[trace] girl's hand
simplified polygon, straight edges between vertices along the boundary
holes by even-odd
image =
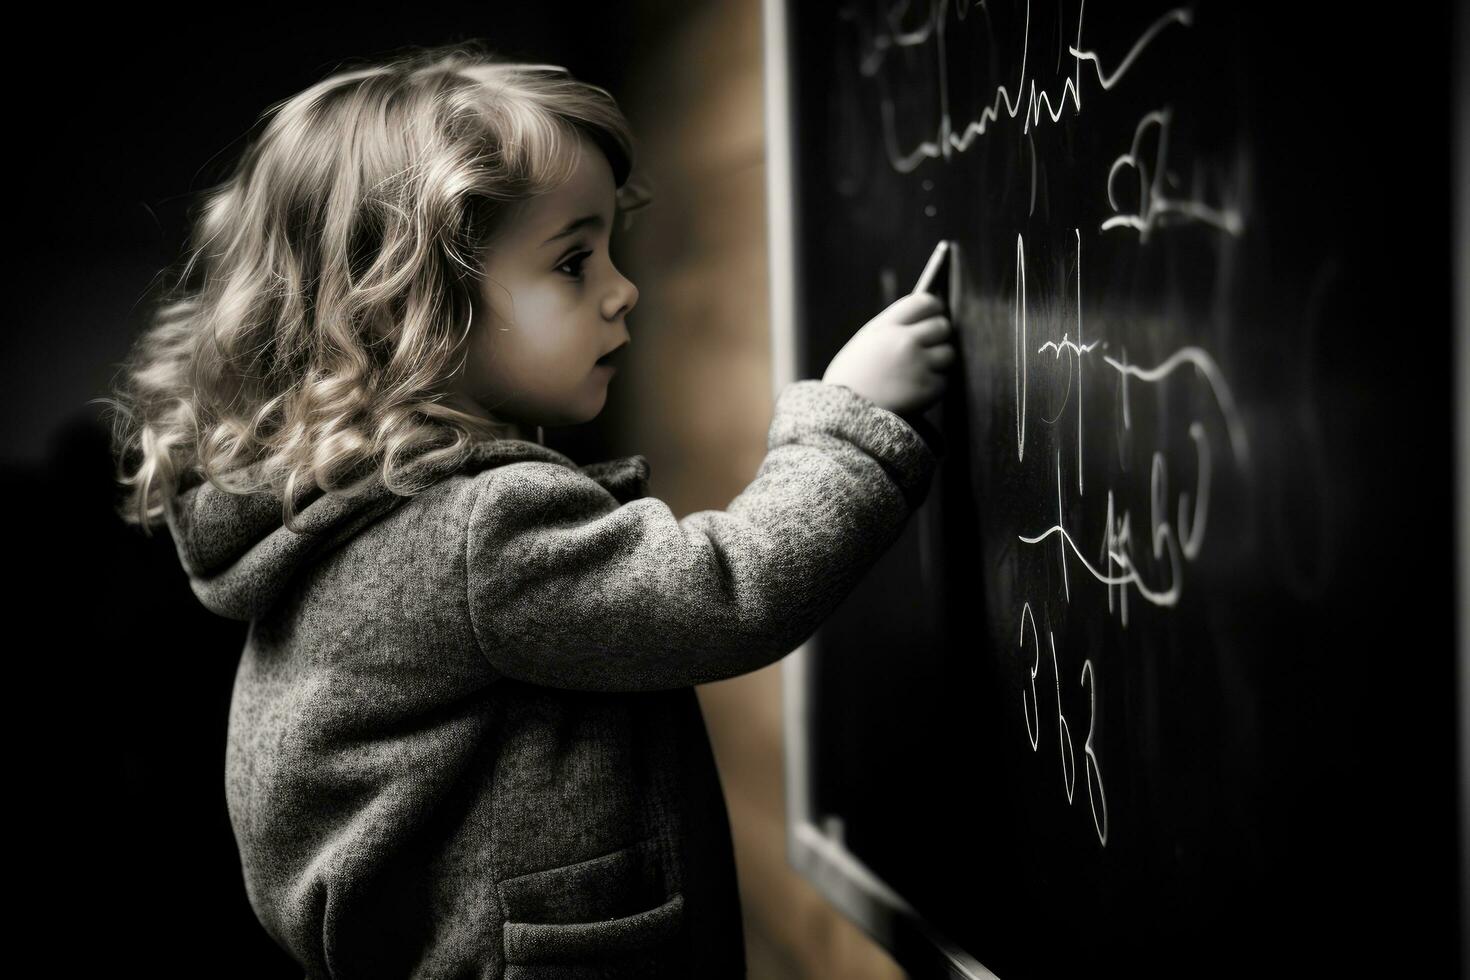
[[[948,384],[946,373],[957,357],[950,339],[953,331],[940,299],[927,293],[916,293],[901,297],[864,325],[833,358],[822,378],[823,382],[842,385],[900,416],[918,414],[942,398]]]

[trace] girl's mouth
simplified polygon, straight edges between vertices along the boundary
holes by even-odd
[[[606,367],[616,367],[617,363],[620,359],[620,355],[625,345],[621,345],[596,360],[596,365]]]

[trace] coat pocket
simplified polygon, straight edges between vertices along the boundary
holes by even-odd
[[[683,928],[683,893],[668,895],[654,840],[649,839],[589,860],[512,878],[499,883],[498,889],[505,913],[504,946],[507,964],[569,963],[643,953],[660,947]]]

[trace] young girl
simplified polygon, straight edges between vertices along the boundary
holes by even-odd
[[[768,666],[802,643],[892,542],[927,491],[936,456],[907,421],[940,398],[954,353],[937,299],[902,298],[860,329],[818,381],[801,381],[780,392],[760,472],[728,508],[675,519],[666,504],[645,496],[648,467],[641,456],[583,466],[521,435],[590,420],[603,408],[639,293],[608,256],[609,235],[621,210],[632,208],[630,135],[612,97],[554,67],[505,63],[477,48],[459,45],[340,73],[274,107],[230,178],[207,195],[179,280],[133,353],[118,404],[117,450],[131,519],[149,529],[166,521],[195,594],[215,613],[251,622],[233,693],[226,766],[228,804],[251,904],[267,931],[315,977],[743,977],[741,918],[724,800],[693,687]]]

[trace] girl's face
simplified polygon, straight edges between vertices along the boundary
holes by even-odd
[[[596,361],[631,340],[624,319],[637,302],[639,290],[614,267],[608,248],[615,211],[615,186],[610,165],[597,146],[584,137],[579,141],[576,171],[566,184],[516,207],[492,243],[483,270],[483,283],[475,304],[464,370],[451,382],[453,404],[481,417],[491,414],[522,425],[560,426],[588,421],[601,412],[615,368]]]

